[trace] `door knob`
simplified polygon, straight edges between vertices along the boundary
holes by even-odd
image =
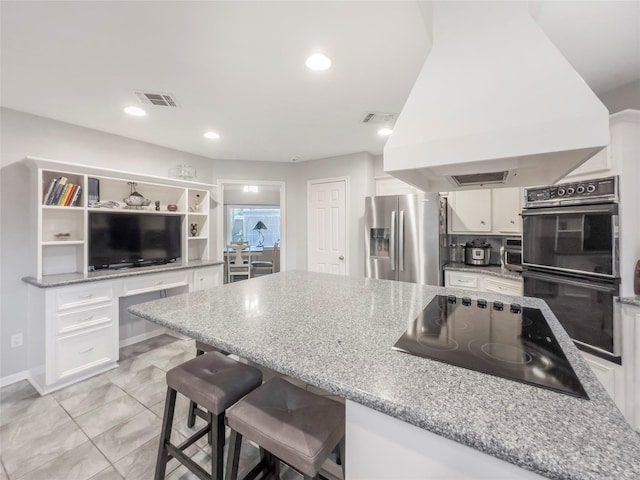
[[[344,260],[344,256],[340,255],[342,256],[339,256],[339,260]]]

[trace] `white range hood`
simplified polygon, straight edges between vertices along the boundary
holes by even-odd
[[[443,2],[432,3],[433,46],[384,149],[384,171],[425,191],[443,191],[485,187],[542,185],[554,183],[610,143],[608,111],[534,21],[525,2]]]

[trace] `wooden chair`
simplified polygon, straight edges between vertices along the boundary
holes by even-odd
[[[279,270],[279,245],[276,241],[275,247],[264,247],[260,260],[256,260],[252,261],[252,266],[253,268],[252,273],[255,277],[258,274],[262,275],[274,273]]]
[[[251,278],[251,254],[250,249],[247,248],[247,244],[241,243],[243,244],[232,244],[227,246],[226,264],[227,268],[227,283],[231,283],[238,276],[246,277],[247,279]]]

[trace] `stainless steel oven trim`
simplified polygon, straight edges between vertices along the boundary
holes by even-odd
[[[592,204],[590,205],[577,205],[569,207],[546,207],[535,209],[526,209],[522,211],[522,216],[537,216],[553,214],[571,214],[594,213],[599,213],[610,214],[613,216],[617,216],[618,212],[618,204]]]
[[[571,278],[561,277],[557,275],[527,270],[523,275],[524,278],[528,277],[545,281],[551,281],[555,283],[579,287],[589,288],[595,290],[607,293],[615,293],[617,297],[619,290],[618,284],[604,284],[598,283],[584,279],[576,278]]]
[[[537,264],[528,263],[523,261],[522,265],[528,267],[537,268],[535,269],[578,275],[583,276],[588,275],[594,277],[605,279],[613,280],[618,278],[617,269],[614,265],[614,274],[611,275],[586,272],[579,270],[568,269]]]

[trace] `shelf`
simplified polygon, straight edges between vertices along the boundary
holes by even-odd
[[[178,211],[174,212],[165,210],[164,211],[146,210],[129,209],[119,208],[98,208],[92,207],[87,209],[90,212],[105,212],[121,214],[134,213],[144,214],[165,215],[184,215],[185,212]]]
[[[56,246],[77,245],[83,245],[85,242],[82,240],[60,240],[58,241],[45,241],[41,242],[42,246]]]
[[[201,236],[191,237],[192,236],[188,237],[188,240],[208,240],[208,236]]]
[[[48,205],[41,205],[42,209],[45,210],[71,210],[80,211],[84,210],[84,206],[68,206]]]
[[[198,212],[188,212],[188,215],[191,216],[199,216],[204,217],[208,216],[208,213]]]

